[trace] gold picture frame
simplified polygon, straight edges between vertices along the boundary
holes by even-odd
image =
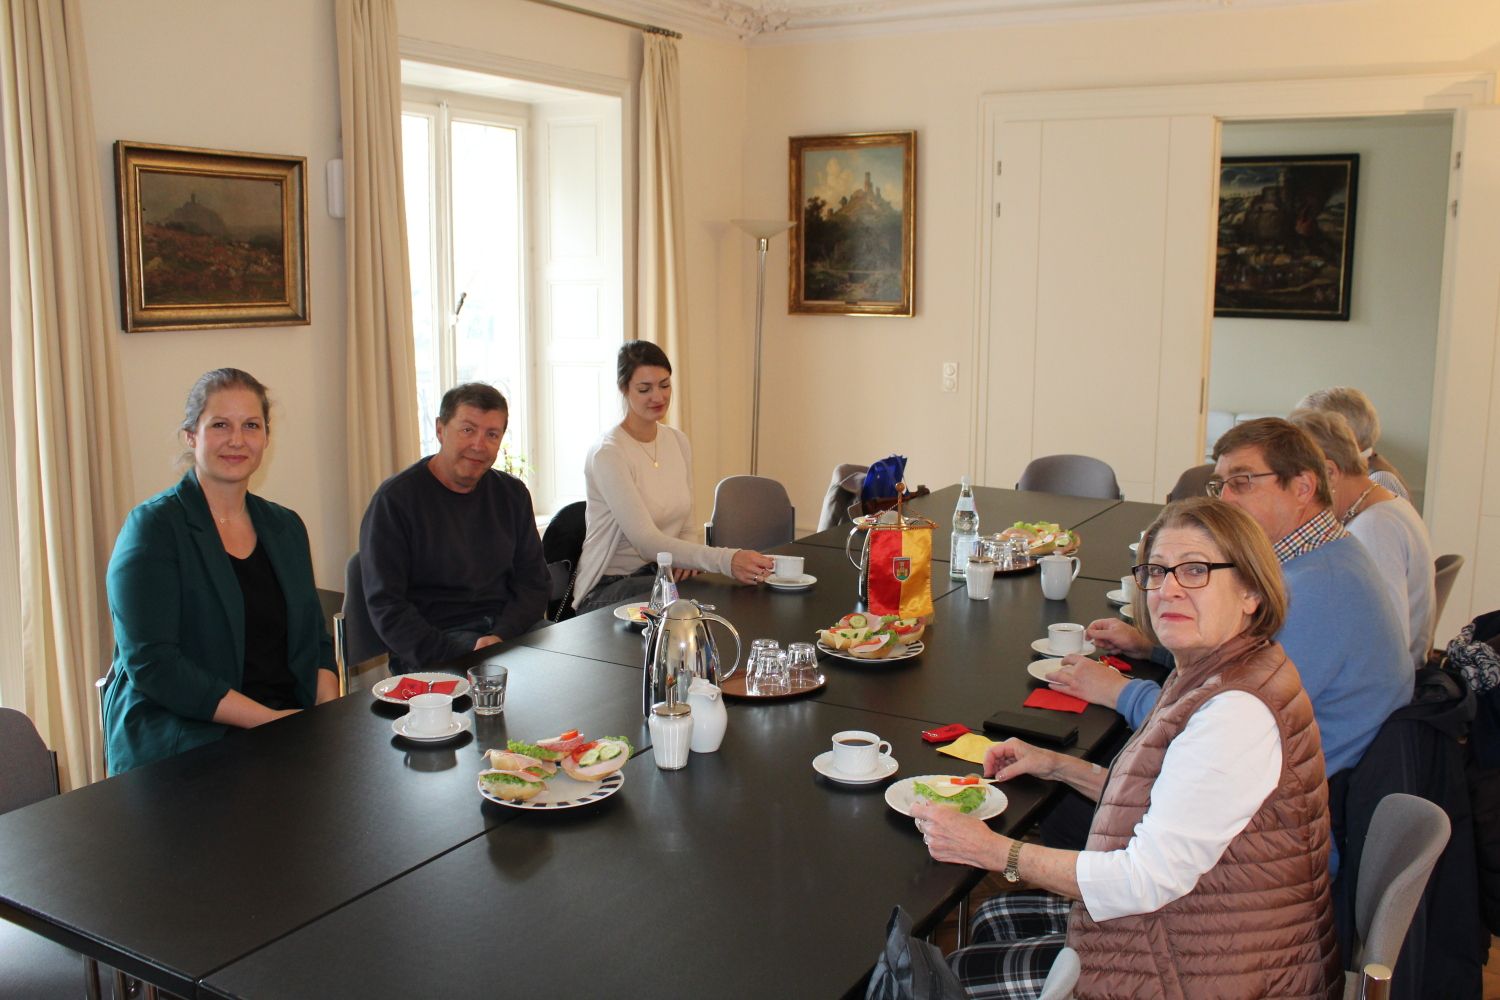
[[[791,218],[798,220],[789,237],[789,313],[911,317],[914,313],[914,280],[916,153],[916,131],[886,132],[794,137],[789,140]]]
[[[126,332],[308,324],[310,320],[307,263],[306,158],[121,141],[114,143],[120,254],[122,321]]]

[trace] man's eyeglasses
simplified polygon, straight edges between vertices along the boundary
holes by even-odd
[[[1143,590],[1153,590],[1161,588],[1168,573],[1172,574],[1184,589],[1199,589],[1208,585],[1212,570],[1230,568],[1234,568],[1236,564],[1231,562],[1219,562],[1187,561],[1169,567],[1157,564],[1143,564],[1132,567],[1132,573],[1138,586]]]
[[[1278,475],[1274,471],[1257,473],[1242,473],[1223,478],[1216,477],[1209,479],[1206,485],[1206,491],[1209,496],[1215,498],[1221,498],[1226,488],[1234,495],[1243,495],[1252,491],[1254,487],[1253,481],[1259,478]]]

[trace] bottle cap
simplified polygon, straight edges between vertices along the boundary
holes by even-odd
[[[657,562],[658,566],[671,566],[673,563],[673,558],[671,552],[659,552],[657,555]]]

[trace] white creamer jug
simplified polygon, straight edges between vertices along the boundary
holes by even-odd
[[[723,740],[727,726],[727,712],[720,689],[706,678],[695,677],[689,686],[688,699],[694,722],[690,746],[692,751],[700,753],[710,753],[718,750]]]

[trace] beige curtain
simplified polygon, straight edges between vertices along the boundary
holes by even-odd
[[[346,208],[347,304],[346,369],[346,439],[349,513],[348,542],[356,545],[358,525],[370,497],[382,480],[420,457],[409,265],[403,199],[400,127],[401,93],[394,0],[338,0],[336,11]]]
[[[671,358],[675,370],[685,375],[691,371],[686,344],[683,292],[686,278],[684,236],[682,150],[678,55],[675,40],[658,34],[645,33],[641,85],[639,153],[638,337],[656,342]],[[674,381],[673,422],[687,434],[690,415],[684,377]]]
[[[132,494],[114,341],[118,327],[111,305],[114,286],[106,252],[107,231],[80,18],[77,0],[7,0],[0,44],[9,246],[11,383],[25,709],[59,759],[64,788],[75,787],[102,777],[102,742],[94,682],[105,670],[112,645],[103,580],[113,541]]]

